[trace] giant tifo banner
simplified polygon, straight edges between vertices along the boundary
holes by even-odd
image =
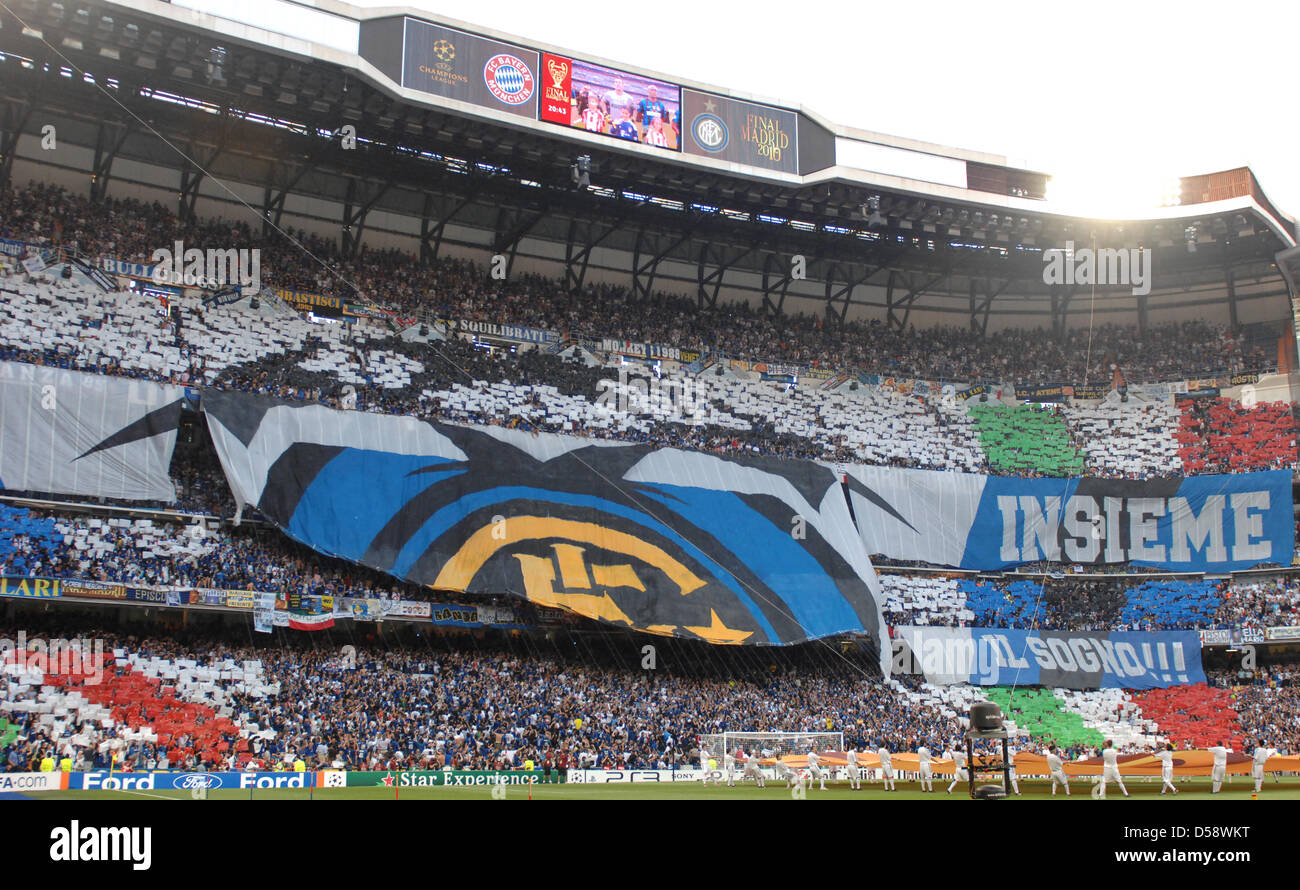
[[[0,362],[0,489],[135,500],[175,501],[175,490],[168,473],[184,396],[184,388],[21,363]]]
[[[1146,689],[1204,683],[1200,638],[1196,631],[1149,632],[1035,631],[994,628],[897,627],[895,631],[892,668],[895,673],[919,673],[935,685],[1038,686],[1089,689],[1109,688]]]
[[[760,458],[730,458],[641,445],[625,445],[493,427],[468,427],[289,403],[262,396],[216,392],[203,399],[214,443],[237,501],[251,504],[292,537],[314,549],[444,591],[512,593],[538,604],[649,632],[733,644],[788,644],[849,631],[881,636],[878,581],[854,528],[837,476],[816,463]]]
[[[1170,571],[1221,572],[1241,570],[1264,563],[1290,564],[1295,538],[1289,470],[1140,481],[1116,479],[1047,479],[987,476],[936,471],[852,466],[846,474],[854,513],[867,553],[966,569],[993,570],[1042,560],[1088,565],[1130,562]]]

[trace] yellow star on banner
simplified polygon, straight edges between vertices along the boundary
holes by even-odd
[[[736,644],[742,642],[754,633],[727,628],[717,614],[715,610],[711,609],[711,623],[708,627],[694,626],[685,626],[685,629],[712,643],[721,644]]]

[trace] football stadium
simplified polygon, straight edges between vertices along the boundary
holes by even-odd
[[[1083,216],[1053,196],[1054,176],[993,154],[861,130],[804,96],[781,101],[529,37],[486,8],[451,19],[413,8],[362,8],[331,0],[0,0],[0,797],[17,800],[860,800],[1050,800],[1095,820],[1094,801],[1300,799],[1300,561],[1297,543],[1300,260],[1297,221],[1272,202],[1252,167],[1176,172],[1139,211]]]

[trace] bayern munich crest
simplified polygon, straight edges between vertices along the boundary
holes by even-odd
[[[535,78],[530,68],[521,59],[509,54],[497,54],[488,60],[484,69],[485,84],[497,99],[508,105],[516,106],[523,104],[533,97],[535,89]]]
[[[692,133],[697,144],[706,151],[717,152],[725,148],[729,140],[728,130],[723,120],[715,114],[705,112],[695,117],[692,126]]]

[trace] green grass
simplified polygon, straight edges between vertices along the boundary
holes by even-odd
[[[791,800],[792,794],[782,783],[770,783],[766,789],[757,789],[751,784],[731,788],[695,783],[660,784],[640,783],[633,785],[599,785],[567,784],[534,786],[531,791],[533,800]],[[1181,793],[1176,797],[1159,795],[1160,780],[1135,777],[1125,780],[1132,800],[1250,800],[1254,782],[1241,775],[1218,795],[1211,795],[1209,780],[1199,778],[1176,784]],[[342,789],[265,789],[252,791],[220,790],[208,793],[211,800],[395,800],[394,790],[385,788],[346,788]],[[814,790],[807,793],[807,800],[912,800],[969,801],[963,786],[951,795],[945,794],[948,782],[935,777],[935,793],[921,793],[918,784],[899,782],[898,792],[883,792],[878,783],[853,792],[845,783],[830,783],[826,792]],[[188,791],[162,790],[143,792],[69,790],[34,794],[39,800],[127,800],[192,799]],[[401,789],[399,800],[492,800],[488,787],[433,787]],[[1090,801],[1091,779],[1079,779],[1071,782],[1072,796],[1050,795],[1050,783],[1036,780],[1020,782],[1024,796],[1010,800]],[[1277,784],[1266,777],[1260,800],[1300,800],[1300,781],[1292,780]],[[528,800],[530,790],[525,786],[506,786],[505,799]],[[1108,789],[1107,801],[1125,801],[1116,787]]]

